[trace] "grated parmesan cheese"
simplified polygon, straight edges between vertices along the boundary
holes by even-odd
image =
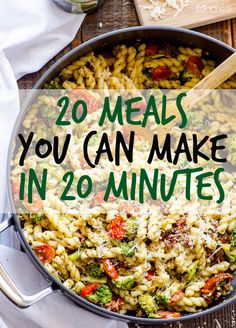
[[[157,21],[160,19],[164,19],[166,16],[166,11],[168,7],[174,9],[175,13],[173,17],[174,18],[181,13],[182,10],[189,4],[191,0],[146,0],[150,5],[145,6],[141,6],[144,10],[148,10],[151,18]]]

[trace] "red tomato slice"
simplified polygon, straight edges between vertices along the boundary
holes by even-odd
[[[108,232],[111,238],[118,240],[122,240],[124,237],[126,233],[125,229],[124,228],[124,219],[122,216],[118,215],[113,220],[108,226]]]
[[[203,61],[202,61],[201,57],[197,56],[192,56],[188,59],[187,66],[191,73],[196,74],[194,75],[200,76],[204,67]]]
[[[23,202],[24,207],[31,213],[35,213],[37,212],[42,208],[43,204],[42,200],[38,194],[33,194],[33,202],[31,204],[29,203],[25,200]],[[27,196],[26,197],[27,199]]]
[[[25,195],[25,200],[22,202],[24,206],[29,212],[33,213],[37,212],[42,208],[43,204],[42,200],[38,194],[33,194],[33,200],[32,204],[28,203],[28,201],[26,200],[28,197],[28,195]],[[16,183],[12,185],[13,199],[15,203],[19,202],[19,196],[20,188],[19,184]]]
[[[178,291],[174,293],[170,300],[170,305],[172,305],[176,304],[179,300],[183,298],[184,294],[181,290],[178,290]]]
[[[82,288],[80,295],[83,297],[87,297],[89,295],[99,287],[99,284],[95,283],[91,283]]]
[[[19,197],[20,187],[18,183],[14,183],[12,186],[13,199],[15,204],[19,202]]]
[[[178,312],[162,311],[161,310],[157,312],[157,316],[160,318],[177,318],[181,316],[182,315]]]
[[[148,271],[147,275],[145,277],[149,282],[155,275],[155,271]]]
[[[79,158],[80,164],[82,169],[91,169],[91,168],[86,161],[83,155],[82,154]]]
[[[163,80],[170,79],[170,78],[172,74],[172,72],[170,68],[168,67],[158,67],[154,69],[153,69],[151,73],[152,77],[152,78],[154,81],[158,81]]]
[[[158,50],[159,50],[159,46],[156,44],[148,44],[146,48],[146,55],[148,56],[152,56],[156,54],[157,54]]]
[[[47,263],[51,263],[52,260],[55,256],[55,250],[50,246],[46,244],[44,245],[42,245],[33,247],[33,251],[34,250],[36,255],[43,264]]]
[[[222,294],[222,289],[221,291],[218,287],[221,283],[225,281],[225,290],[230,289],[230,283],[233,279],[233,278],[232,274],[228,273],[219,273],[208,279],[205,284],[201,291],[205,296],[206,300],[210,303],[214,300],[217,300]]]
[[[116,270],[115,266],[111,263],[110,259],[102,259],[102,260],[104,267],[105,270],[108,276],[112,279],[117,279],[119,276],[117,271]]]
[[[132,214],[139,211],[139,207],[137,205],[130,203],[126,202],[122,202],[121,204],[120,202],[119,208],[118,206],[119,211],[124,211],[129,214]]]
[[[223,243],[227,243],[231,242],[232,238],[230,235],[228,235],[220,237],[220,241]]]
[[[14,183],[12,186],[12,191],[14,194],[19,193],[20,189],[20,187],[18,183]]]
[[[138,101],[138,102],[133,104],[133,108],[137,107],[137,108],[141,109],[140,110],[138,114],[142,114],[145,113],[145,112],[147,108],[147,103],[144,101]]]
[[[93,205],[98,205],[104,202],[105,191],[101,191],[97,193],[94,197],[93,201]],[[106,201],[110,202],[108,201],[113,201],[117,198],[112,194],[110,194],[108,200]]]
[[[81,89],[77,88],[79,89],[74,89],[70,92],[69,96],[72,103],[73,103],[77,100],[84,100],[86,103],[88,111],[88,113],[92,113],[98,110],[99,106],[99,102],[98,101],[92,93],[88,90]]]

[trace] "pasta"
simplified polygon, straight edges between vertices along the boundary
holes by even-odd
[[[133,89],[134,87],[140,89],[150,88],[155,89],[186,89],[191,88],[197,84],[200,80],[211,72],[216,66],[216,61],[210,58],[209,53],[205,52],[201,49],[197,48],[183,47],[176,47],[172,45],[164,43],[147,43],[129,47],[125,45],[118,46],[111,51],[107,51],[98,55],[91,53],[81,58],[62,70],[60,75],[46,85],[46,88],[59,88],[72,89],[76,87],[94,89],[103,89],[104,85],[108,85],[110,89]],[[236,78],[232,77],[218,88],[225,89],[236,88]]]
[[[20,214],[23,231],[26,239],[49,272],[75,293],[96,304],[112,311],[153,318],[177,318],[183,314],[201,311],[231,292],[231,283],[236,266],[236,199],[229,200],[220,213],[216,214],[213,208],[203,213],[188,212],[187,205],[182,199],[178,205],[177,197],[169,204],[148,202],[142,205],[135,201],[126,201],[122,199],[103,201],[104,185],[108,178],[108,171],[114,169],[113,163],[108,169],[107,161],[101,160],[100,167],[90,170],[82,158],[76,156],[85,133],[85,128],[82,124],[79,128],[74,125],[70,127],[73,132],[74,143],[69,155],[69,167],[74,170],[77,178],[85,171],[97,183],[92,195],[85,201],[62,202],[57,195],[63,188],[56,178],[63,175],[63,168],[55,167],[51,160],[48,165],[50,189],[44,202],[36,204],[36,211],[25,205],[28,212]],[[103,52],[87,54],[62,70],[60,74],[44,87],[54,89],[104,89],[128,90],[137,89],[182,89],[191,88],[214,69],[217,63],[200,49],[187,47],[177,47],[167,44],[142,43],[130,46],[124,44],[116,47],[107,53]],[[213,134],[219,131],[232,133],[236,124],[234,116],[229,123],[227,113],[220,96],[214,99],[222,109],[217,118],[219,124],[209,125],[210,133]],[[204,117],[209,120],[214,111],[211,104],[205,103],[205,112],[197,113],[193,110],[191,118],[193,125],[199,128]],[[141,140],[136,148],[138,160],[130,166],[134,173],[144,166],[143,157],[148,148],[148,144]],[[24,129],[30,128],[32,121],[38,134],[42,133],[41,128],[34,119],[35,114],[34,110],[26,115],[23,123]],[[39,170],[44,161],[37,162],[31,154],[27,158],[23,170],[32,167]],[[231,176],[225,171],[223,178],[227,191],[236,189]],[[13,187],[17,182],[18,167],[14,167],[20,155],[18,149],[12,172]],[[224,89],[236,87],[236,78],[232,77],[221,86]],[[97,123],[98,115],[94,111],[88,114],[94,128]],[[46,96],[40,99],[46,108],[52,104],[52,100]],[[128,170],[126,162],[121,160],[119,170]],[[164,165],[155,161],[150,169]],[[109,126],[103,125],[104,132],[109,131]],[[179,192],[184,192],[180,187]]]

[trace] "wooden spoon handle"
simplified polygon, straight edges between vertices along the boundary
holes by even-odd
[[[202,98],[208,95],[211,91],[215,89],[223,83],[229,78],[236,73],[236,52],[223,62],[216,68],[207,76],[198,83],[190,90],[187,92],[187,96],[184,98],[183,103],[185,110],[189,110]],[[136,132],[142,135],[151,143],[153,139],[154,130],[150,129],[144,129],[139,126],[135,126],[134,128]],[[157,130],[160,144],[162,143],[165,137],[167,126],[160,126],[155,130]],[[172,106],[169,110],[170,114],[178,115],[178,109],[174,104],[173,109]],[[173,122],[168,125],[168,129],[174,126],[177,122]]]
[[[200,99],[208,95],[212,90],[217,88],[234,74],[236,73],[236,52],[228,58],[217,67],[208,75],[198,83],[190,90],[188,91],[187,96],[185,99],[185,103],[187,107],[191,107],[195,105],[199,100]],[[195,91],[198,90],[197,92]],[[196,96],[197,93],[197,98]]]

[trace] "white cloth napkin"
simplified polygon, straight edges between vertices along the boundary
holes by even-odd
[[[17,87],[16,81],[25,74],[34,72],[38,70],[68,44],[72,41],[83,20],[84,15],[74,15],[64,12],[55,5],[52,0],[1,0],[0,13],[0,114],[0,161],[1,165],[0,184],[0,213],[4,211],[5,195],[5,178],[6,159],[9,140],[19,109],[19,105]]]
[[[7,154],[10,138],[15,121],[19,111],[19,100],[16,80],[24,75],[38,70],[69,43],[72,41],[83,20],[84,15],[74,15],[63,12],[50,0],[1,0],[0,15],[0,161],[1,165],[0,176],[0,224],[2,218],[2,214],[7,211],[5,205],[6,197],[6,178]],[[0,327],[17,328],[21,327],[28,328],[65,328],[88,328],[96,326],[96,328],[126,328],[128,324],[106,319],[93,314],[80,308],[58,293],[54,293],[28,309],[19,309],[8,301],[0,291]],[[3,263],[10,275],[23,292],[29,295],[43,288],[47,282],[41,276],[25,254],[15,249],[0,245],[0,262]],[[12,237],[14,233],[4,233],[0,237],[0,243],[15,246]]]

